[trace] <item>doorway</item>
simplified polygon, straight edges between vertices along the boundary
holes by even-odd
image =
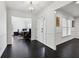
[[[32,19],[30,18],[17,17],[13,16],[11,17],[12,21],[11,19],[12,27],[12,43],[14,43],[14,40],[21,40],[19,39],[28,40],[26,41],[31,40],[31,29],[32,25],[31,27],[32,23]]]

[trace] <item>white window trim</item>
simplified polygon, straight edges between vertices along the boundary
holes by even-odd
[[[67,23],[66,24],[67,24],[67,27],[63,27],[63,26],[61,26],[62,37],[70,36],[71,35],[71,32],[70,32],[70,35],[68,34],[68,30],[70,28],[72,29],[71,25],[70,27],[68,26],[68,21],[69,19],[63,18],[66,19],[66,21]],[[66,35],[63,35],[63,28],[66,28]],[[61,22],[62,25],[64,25],[62,24],[63,21]],[[63,19],[62,19],[63,20]],[[71,30],[70,31],[71,31]]]

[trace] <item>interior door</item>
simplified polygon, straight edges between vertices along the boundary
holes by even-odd
[[[45,17],[40,17],[37,24],[38,25],[37,28],[37,40],[45,44],[46,44],[46,38],[45,40],[46,32],[46,23],[45,25],[46,22]]]
[[[45,17],[42,17],[41,22],[41,37],[44,44],[46,44],[46,38],[45,40],[46,33],[45,35],[46,31],[45,21]]]

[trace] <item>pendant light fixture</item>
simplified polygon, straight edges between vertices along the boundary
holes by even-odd
[[[29,10],[33,11],[34,9],[32,0],[30,3]]]

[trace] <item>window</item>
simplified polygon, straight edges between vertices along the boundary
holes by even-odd
[[[71,35],[71,20],[66,20],[68,19],[64,18],[62,20],[62,36],[66,36]]]

